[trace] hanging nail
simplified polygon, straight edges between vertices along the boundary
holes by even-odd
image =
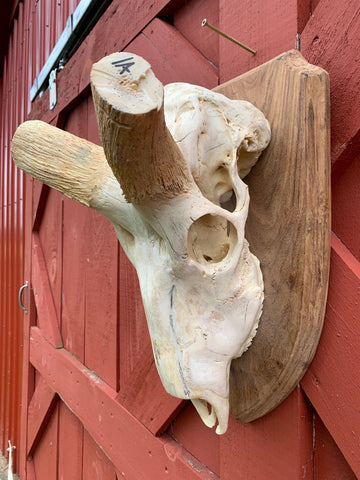
[[[219,34],[229,40],[236,44],[242,48],[248,51],[254,55],[256,54],[256,51],[242,43],[230,36],[220,30],[216,27],[208,23],[206,19],[205,18],[202,22],[202,27],[206,26]]]

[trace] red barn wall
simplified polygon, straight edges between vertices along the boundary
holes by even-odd
[[[18,304],[18,290],[24,282],[23,272],[24,268],[24,175],[13,163],[10,153],[11,140],[17,126],[25,120],[31,109],[29,90],[64,28],[68,17],[75,9],[80,0],[50,1],[39,0],[9,1],[9,20],[6,15],[7,6],[2,5],[4,17],[1,21],[1,28],[8,32],[8,42],[5,46],[5,56],[1,60],[2,64],[0,82],[0,126],[1,130],[0,145],[0,320],[0,450],[5,454],[9,439],[13,445],[19,446],[20,437],[21,387],[23,332],[23,314]]]
[[[0,450],[5,451],[8,438],[17,446],[20,440],[21,374],[23,334],[23,315],[17,304],[17,293],[24,280],[23,267],[31,253],[24,251],[24,198],[40,206],[47,204],[37,235],[43,246],[45,263],[50,272],[53,252],[57,253],[58,270],[49,280],[65,348],[87,368],[94,371],[104,383],[103,388],[113,392],[126,429],[133,419],[140,449],[148,441],[145,460],[158,453],[164,478],[207,478],[263,480],[353,480],[360,477],[360,432],[359,327],[360,275],[358,165],[360,140],[358,87],[360,73],[359,52],[360,8],[358,1],[302,0],[171,0],[114,0],[97,25],[58,77],[58,106],[50,112],[48,92],[30,104],[29,90],[78,1],[24,0],[16,3],[0,83],[1,118],[0,201]],[[316,356],[301,384],[280,407],[262,419],[245,426],[231,418],[228,434],[220,438],[203,426],[190,404],[185,406],[160,395],[147,363],[142,363],[151,353],[135,274],[118,245],[110,226],[93,213],[52,191],[48,193],[24,178],[11,162],[10,145],[15,128],[30,114],[95,142],[99,142],[89,87],[89,73],[92,63],[112,51],[126,49],[146,56],[163,82],[192,81],[212,88],[294,47],[300,41],[300,49],[307,60],[326,69],[331,81],[333,192],[333,233],[330,287],[325,326]],[[32,366],[26,369],[28,393],[24,392],[23,431],[28,420],[32,429],[38,420],[33,410],[38,406],[45,419],[33,437],[31,468],[36,470],[37,480],[110,478],[123,478],[119,452],[114,466],[105,454],[112,447],[105,437],[102,445],[91,415],[80,419],[59,399],[53,402],[53,395],[41,373]],[[253,56],[199,25],[204,17],[227,33],[256,49],[258,53]],[[30,468],[23,450],[21,470],[24,480],[35,478]],[[55,363],[60,369],[70,360],[59,354]],[[127,454],[133,463],[140,463],[134,448]],[[179,461],[179,452],[191,454],[190,460]],[[104,301],[107,305],[105,329],[102,314]],[[50,407],[47,411],[41,400],[47,395]],[[190,473],[187,465],[198,461],[195,471]],[[148,480],[161,478],[148,470]],[[127,440],[119,439],[123,449],[127,448]],[[32,222],[32,208],[25,220]],[[95,231],[103,233],[96,239],[91,233]],[[101,354],[104,340],[109,347]],[[27,400],[31,408],[27,417]],[[167,408],[167,421],[162,415]]]

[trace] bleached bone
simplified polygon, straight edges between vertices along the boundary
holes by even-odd
[[[93,66],[91,77],[94,102],[104,150],[87,141],[38,121],[27,122],[19,127],[13,139],[12,154],[17,165],[31,175],[80,202],[99,211],[110,220],[124,249],[137,271],[157,368],[164,386],[169,393],[180,398],[191,399],[205,424],[211,427],[218,421],[216,432],[222,435],[227,429],[229,410],[229,372],[231,360],[241,355],[249,346],[256,332],[262,309],[263,295],[263,282],[258,260],[250,252],[244,234],[249,202],[248,190],[240,177],[246,175],[270,140],[270,128],[262,113],[248,102],[234,101],[203,88],[186,84],[171,84],[164,89],[152,72],[149,64],[140,57],[127,53],[116,53],[104,58]]]

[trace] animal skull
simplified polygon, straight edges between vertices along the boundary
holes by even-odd
[[[211,427],[218,421],[216,432],[221,435],[227,429],[229,410],[229,373],[231,360],[242,355],[253,339],[261,316],[263,297],[263,282],[259,262],[250,252],[244,233],[249,203],[248,189],[241,179],[248,173],[270,141],[269,125],[261,112],[248,102],[234,101],[204,88],[182,83],[166,85],[163,106],[163,87],[153,74],[150,65],[140,57],[127,53],[117,53],[106,57],[93,66],[92,77],[93,96],[106,159],[101,148],[61,131],[47,125],[20,126],[13,139],[13,156],[17,164],[30,174],[105,215],[113,224],[119,240],[137,271],[157,368],[164,386],[169,393],[177,397],[191,399],[205,424]],[[63,160],[51,161],[56,141],[72,145],[63,154]],[[36,155],[30,153],[27,141],[37,142]],[[30,137],[36,129],[37,140]],[[44,139],[38,139],[43,131]]]

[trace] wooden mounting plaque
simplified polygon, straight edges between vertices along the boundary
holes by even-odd
[[[245,234],[252,252],[259,258],[264,278],[264,307],[257,335],[248,351],[240,358],[232,362],[230,384],[230,405],[233,415],[244,423],[252,421],[268,413],[289,395],[303,376],[315,353],[324,320],[328,283],[330,252],[330,140],[329,83],[328,74],[320,68],[307,63],[298,51],[290,51],[215,89],[232,99],[248,100],[260,109],[269,121],[272,132],[271,143],[249,175],[243,180],[249,185],[250,207]]]

